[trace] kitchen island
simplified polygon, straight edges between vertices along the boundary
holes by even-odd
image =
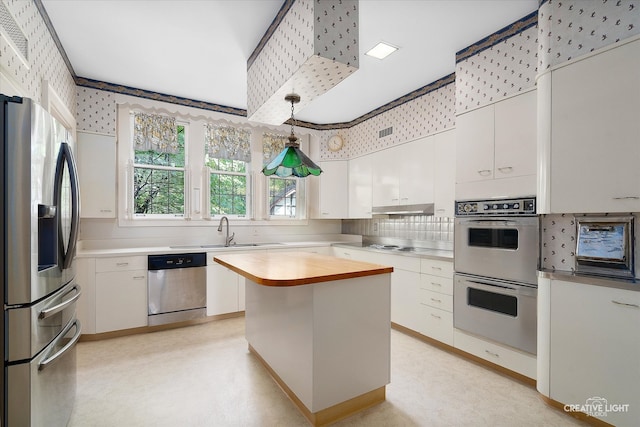
[[[309,253],[296,252],[231,254],[216,256],[214,260],[246,278],[246,335],[250,351],[255,354],[312,425],[324,425],[346,417],[385,400],[385,388],[390,380],[390,275],[392,267]]]

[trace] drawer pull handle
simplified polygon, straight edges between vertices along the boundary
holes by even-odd
[[[621,302],[614,300],[612,300],[612,303],[619,305],[631,307],[636,308],[640,308],[640,305],[636,304],[627,303]]]
[[[435,270],[441,271],[443,269],[440,267],[433,266],[431,267],[434,271]]]
[[[482,176],[489,176],[491,174],[491,170],[480,170],[476,172]]]
[[[430,297],[431,301],[439,303],[443,302],[439,299],[431,298]]]
[[[134,276],[133,278],[134,280],[138,280],[145,279],[145,276]]]
[[[431,316],[437,319],[441,319],[441,316],[435,315],[436,314],[431,314]]]
[[[508,166],[506,167],[502,167],[498,168],[499,171],[503,173],[511,173],[513,169],[513,167]]]
[[[624,196],[622,197],[613,197],[613,200],[636,200],[640,199],[640,197],[638,196]]]
[[[442,284],[437,282],[431,282],[431,285],[436,286],[442,286]]]
[[[485,350],[486,353],[494,357],[498,358],[500,357],[499,354],[489,351],[490,350]]]
[[[117,268],[118,267],[122,267],[127,266],[130,264],[127,262],[119,262],[121,263],[116,263]]]

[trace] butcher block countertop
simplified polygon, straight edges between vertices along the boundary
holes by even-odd
[[[266,286],[294,286],[389,273],[393,273],[393,267],[374,264],[329,256],[303,252],[283,252],[273,253],[258,252],[254,253],[225,254],[214,257],[214,261],[251,280],[258,284]]]

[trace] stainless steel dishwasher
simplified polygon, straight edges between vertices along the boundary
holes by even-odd
[[[188,253],[184,254],[152,255],[148,256],[148,325],[152,326],[202,318],[206,316],[206,253]]]

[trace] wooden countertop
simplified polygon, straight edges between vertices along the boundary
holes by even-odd
[[[304,252],[279,252],[275,253],[255,252],[257,253],[225,254],[214,257],[214,261],[251,280],[265,286],[293,286],[382,274],[393,272],[393,267]]]

